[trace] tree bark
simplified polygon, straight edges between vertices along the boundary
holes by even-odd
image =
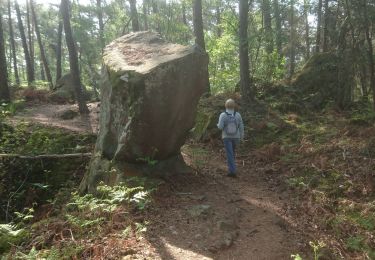
[[[248,20],[249,4],[248,0],[240,0],[239,3],[239,49],[240,71],[240,88],[242,96],[246,101],[250,101],[254,99],[250,78],[249,58],[248,47],[248,32],[247,34],[248,26]]]
[[[216,19],[217,35],[219,39],[222,35],[221,22],[221,10],[220,5],[221,1],[216,1],[215,13]]]
[[[27,75],[27,79],[29,86],[32,84],[35,79],[34,65],[33,67],[32,64],[31,59],[27,44],[24,28],[18,3],[15,0],[15,7],[17,15],[18,23],[18,25],[20,33],[25,58]]]
[[[329,39],[328,30],[328,24],[329,6],[329,0],[325,0],[324,5],[324,18],[323,35],[323,52],[327,52],[328,50],[328,37]]]
[[[143,7],[142,5],[143,9],[144,23],[144,30],[146,31],[149,29],[148,26],[149,28],[148,23],[148,7],[149,9],[148,4],[149,4],[148,0],[143,0]]]
[[[99,27],[99,40],[101,48],[101,52],[103,53],[103,50],[105,46],[104,31],[103,13],[102,6],[101,7],[102,2],[101,0],[97,0],[96,5],[97,3],[97,12]]]
[[[57,44],[56,55],[56,81],[61,78],[62,74],[62,35],[63,27],[63,23],[61,20],[59,21],[58,32]],[[62,19],[61,18],[61,12],[59,12],[59,19]]]
[[[263,0],[262,5],[262,9],[264,20],[265,39],[266,43],[266,50],[267,54],[271,54],[273,51],[273,35],[272,28],[271,11],[270,0]]]
[[[364,21],[364,23],[366,39],[368,46],[368,53],[370,72],[370,88],[372,91],[373,95],[373,99],[374,111],[375,109],[375,66],[373,49],[372,40],[370,32],[370,22],[369,20],[367,8],[368,8],[367,0],[363,0]]]
[[[34,25],[32,21],[32,19],[30,19],[30,8],[31,0],[26,0],[26,4],[27,10],[26,14],[27,22],[27,27],[28,41],[28,45],[30,56],[30,60],[32,68],[35,74],[35,59],[34,40],[33,29]]]
[[[293,76],[295,71],[295,23],[294,18],[295,20],[294,13],[294,1],[296,0],[291,0],[290,3],[291,7],[290,14],[290,54],[290,63],[289,74],[289,78],[290,80]]]
[[[203,27],[202,8],[202,1],[200,0],[193,0],[193,23],[195,39],[195,43],[199,46],[204,50],[205,50],[205,45]]]
[[[69,54],[70,67],[70,71],[75,89],[76,98],[79,108],[80,114],[88,114],[89,112],[84,97],[80,77],[79,70],[78,57],[74,41],[70,23],[70,19],[69,8],[70,4],[69,0],[61,0],[61,12],[63,19],[66,42]]]
[[[130,4],[130,8],[132,23],[132,28],[133,32],[136,32],[140,30],[138,16],[138,14],[136,6],[136,0],[129,0]]]
[[[34,4],[32,0],[30,0],[30,7],[32,15],[34,26],[35,32],[36,34],[39,47],[41,59],[44,69],[44,73],[47,78],[48,83],[49,81],[49,87],[51,91],[53,88],[53,82],[51,72],[49,67],[47,58],[44,47],[42,41],[40,32],[39,28]]]
[[[10,100],[10,96],[8,83],[7,64],[6,58],[4,41],[3,28],[3,20],[1,12],[0,14],[0,101],[7,102],[11,101]]]
[[[195,44],[199,46],[203,51],[206,51],[204,37],[203,27],[202,8],[202,1],[200,0],[193,0],[193,26],[195,38]],[[209,95],[210,94],[210,90],[209,75],[207,79],[207,80],[205,93]]]
[[[11,11],[11,5],[10,0],[8,0],[8,15],[9,33],[9,39],[11,47],[13,60],[13,68],[15,77],[16,85],[20,86],[20,82],[17,64],[17,55],[16,50],[14,37],[12,20]]]
[[[304,11],[305,29],[305,39],[306,49],[305,58],[307,61],[310,57],[310,39],[309,35],[310,33],[310,29],[308,21],[308,16],[310,8],[309,5],[309,0],[304,0]]]
[[[317,17],[317,25],[316,42],[315,51],[316,53],[320,52],[321,34],[321,26],[322,8],[322,0],[319,0],[318,4]]]
[[[282,52],[282,37],[281,20],[279,6],[278,0],[273,0],[274,12],[276,28],[276,46],[279,58],[283,57]]]

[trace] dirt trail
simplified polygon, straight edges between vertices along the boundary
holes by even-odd
[[[159,208],[150,215],[149,220],[154,226],[154,230],[150,231],[147,238],[151,243],[159,259],[272,259],[291,259],[291,254],[305,252],[306,239],[302,233],[298,231],[292,219],[286,215],[286,210],[289,194],[281,188],[261,176],[249,165],[243,165],[239,167],[239,177],[235,179],[225,176],[226,170],[223,154],[216,151],[209,155],[207,163],[208,167],[193,177],[178,181],[174,190],[169,192],[164,191],[158,202]],[[200,213],[192,214],[191,210],[200,206],[206,206]]]
[[[41,124],[54,127],[61,128],[76,132],[81,132],[96,133],[98,129],[99,102],[92,103],[88,103],[87,105],[90,111],[90,114],[86,116],[82,116],[78,115],[71,119],[65,120],[61,119],[61,114],[67,111],[67,110],[71,110],[78,113],[78,105],[68,104],[59,105],[53,104],[34,104],[28,107],[24,110],[18,113],[10,119],[12,123],[17,123],[23,121]]]
[[[203,166],[200,170],[190,176],[184,176],[174,177],[161,186],[155,198],[154,206],[146,212],[146,216],[140,216],[140,222],[147,223],[147,231],[139,241],[134,254],[128,255],[124,259],[178,259],[234,259],[238,260],[259,259],[291,259],[291,254],[304,252],[307,239],[287,213],[291,196],[285,188],[273,178],[259,173],[254,166],[255,162],[248,158],[246,162],[238,159],[239,171],[239,178],[226,177],[226,167],[224,153],[219,143],[209,149],[203,145],[195,145],[199,149],[203,149],[209,154],[200,159]],[[98,104],[90,104],[91,116],[86,118],[77,117],[71,120],[61,120],[57,115],[63,110],[75,108],[71,105],[44,105],[36,106],[21,113],[11,120],[15,123],[21,120],[36,122],[73,131],[95,133],[97,129],[97,118]],[[188,163],[193,164],[196,159],[193,153],[183,155]]]

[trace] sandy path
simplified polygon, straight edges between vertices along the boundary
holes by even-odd
[[[237,260],[258,259],[291,259],[291,254],[305,252],[306,238],[296,227],[293,220],[287,216],[285,209],[290,195],[280,187],[268,181],[249,166],[240,166],[240,176],[236,179],[225,177],[226,167],[223,154],[212,153],[206,163],[207,167],[193,178],[178,180],[174,189],[168,193],[164,191],[158,202],[159,208],[148,218],[154,229],[148,233],[148,239],[156,250],[159,259],[217,259],[221,260],[233,259]],[[200,205],[206,205],[210,207],[208,211],[198,216],[191,216],[189,210]]]
[[[14,117],[10,118],[10,121],[15,124],[21,121],[36,123],[59,128],[63,128],[74,132],[78,132],[97,133],[98,129],[99,102],[95,102],[93,103],[89,103],[87,104],[90,111],[90,114],[86,116],[81,116],[79,115],[72,119],[66,120],[61,119],[59,116],[63,111],[69,110],[78,111],[77,105],[73,104],[65,104],[61,105],[51,104],[44,104],[28,106],[25,110],[18,112]]]

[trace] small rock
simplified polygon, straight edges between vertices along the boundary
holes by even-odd
[[[123,254],[125,256],[129,256],[133,255],[137,253],[134,249],[130,248],[129,248],[125,250]]]
[[[235,224],[234,220],[226,220],[222,221],[219,221],[217,224],[218,228],[223,231],[228,231],[228,232],[236,230],[238,227],[236,223]]]
[[[202,237],[202,235],[200,234],[196,234],[194,237],[197,239],[201,239]]]
[[[78,117],[78,112],[71,109],[68,109],[63,111],[58,114],[58,117],[64,120],[70,120],[76,117],[77,115]]]
[[[202,204],[193,206],[189,209],[188,208],[188,213],[193,217],[198,217],[203,215],[207,215],[212,206],[209,205]]]
[[[206,196],[202,195],[194,195],[190,196],[190,198],[198,201],[202,201],[206,199]]]

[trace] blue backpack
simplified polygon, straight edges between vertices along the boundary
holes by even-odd
[[[238,125],[236,116],[236,112],[235,111],[233,115],[227,112],[225,112],[227,116],[227,118],[225,122],[225,125],[224,130],[227,135],[235,135],[237,133],[238,129]]]

